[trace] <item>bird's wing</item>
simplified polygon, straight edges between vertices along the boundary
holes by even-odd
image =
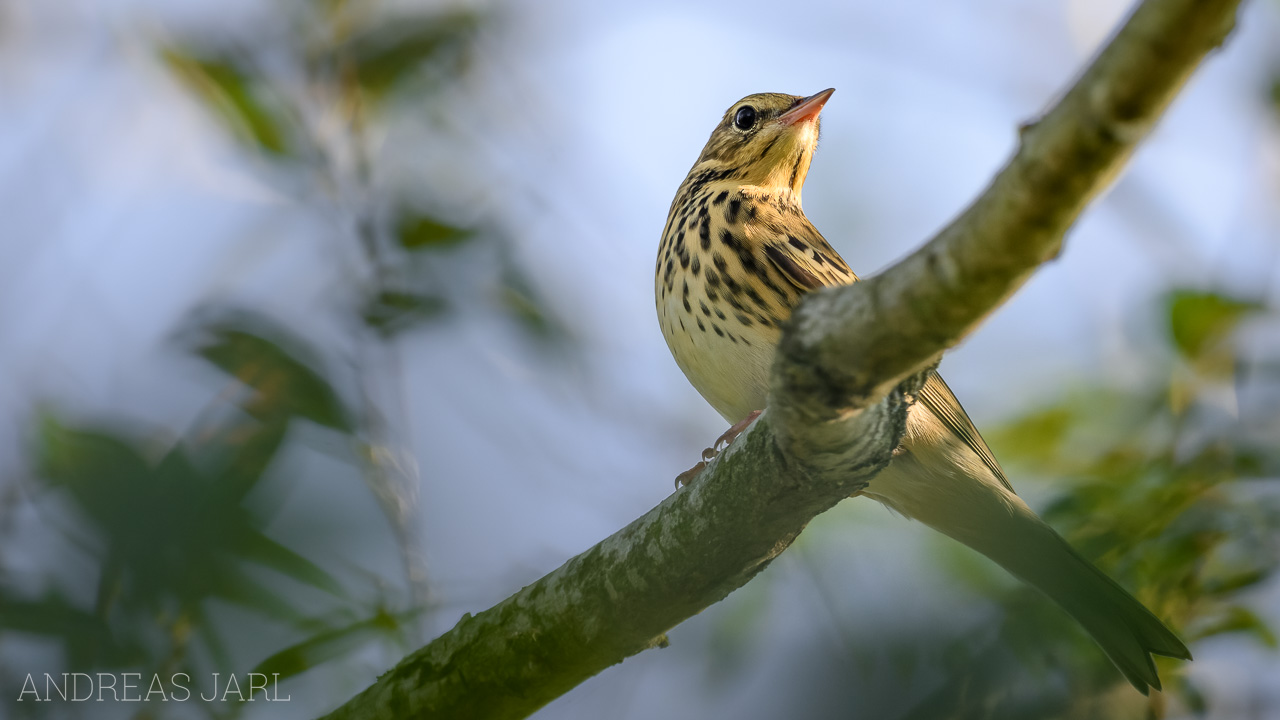
[[[982,460],[1000,482],[1013,494],[1013,489],[988,446],[949,387],[936,371],[930,371],[925,383],[918,394],[918,400],[959,439]]]
[[[803,293],[825,286],[844,285],[856,281],[857,277],[838,254],[803,215],[796,215],[779,224],[769,224],[764,237],[758,239],[769,262],[787,281]]]
[[[805,218],[802,222],[789,222],[784,225],[788,232],[778,231],[763,244],[765,255],[777,271],[801,292],[808,292],[824,286],[850,284],[858,279],[844,261]],[[1015,492],[988,446],[949,387],[936,371],[931,371],[918,395],[918,400],[957,438],[976,454],[1007,490]]]

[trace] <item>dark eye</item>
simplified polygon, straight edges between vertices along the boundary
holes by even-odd
[[[753,127],[756,122],[757,116],[756,110],[750,106],[743,106],[736,112],[734,120],[734,125],[737,129],[745,131]]]

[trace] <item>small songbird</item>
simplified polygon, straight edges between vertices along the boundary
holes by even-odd
[[[767,399],[771,366],[782,327],[803,294],[823,287],[853,283],[858,278],[803,214],[800,195],[819,137],[819,114],[833,92],[832,88],[808,97],[769,93],[747,96],[728,109],[676,194],[663,232],[657,260],[655,290],[659,323],[674,358],[693,386],[733,426],[722,440],[728,440],[761,412]],[[1078,554],[1016,495],[996,459],[942,378],[932,371],[910,408],[903,444],[889,466],[873,478],[862,493],[971,547],[1049,596],[1083,625],[1128,680],[1142,693],[1161,686],[1151,653],[1190,660],[1188,648],[1135,598]]]

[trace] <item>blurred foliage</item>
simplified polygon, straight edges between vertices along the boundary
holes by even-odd
[[[0,584],[0,624],[6,629],[47,638],[61,646],[67,667],[76,671],[125,668],[164,675],[183,671],[196,678],[233,666],[223,644],[235,632],[217,625],[211,612],[213,600],[256,614],[286,637],[300,635],[305,639],[260,663],[285,677],[346,654],[378,638],[394,638],[402,629],[402,618],[383,607],[355,600],[340,581],[304,553],[271,537],[265,529],[273,513],[255,491],[265,483],[294,484],[302,479],[271,471],[295,422],[309,422],[349,436],[351,412],[315,360],[319,353],[269,319],[248,311],[205,314],[181,334],[193,341],[190,351],[224,372],[237,390],[222,396],[235,402],[211,404],[192,430],[178,439],[131,429],[125,422],[71,423],[50,414],[41,418],[34,456],[44,502],[59,505],[72,520],[64,528],[76,556],[58,561],[97,567],[95,600],[86,607],[54,590],[33,599],[20,587]],[[298,587],[323,604],[341,610],[330,617],[307,617],[299,609]],[[200,669],[190,646],[193,633],[215,665]],[[352,528],[328,527],[325,533],[338,536]]]
[[[447,301],[439,296],[392,290],[383,290],[370,300],[362,312],[362,317],[366,324],[384,336],[390,336],[402,330],[407,329],[422,321],[432,319],[446,312],[448,308]]]
[[[392,99],[412,102],[415,115],[446,86],[464,82],[480,33],[494,18],[474,9],[387,10],[377,2],[328,1],[295,5],[295,30],[260,50],[249,43],[197,38],[184,43],[169,43],[158,51],[163,62],[226,126],[243,147],[284,170],[317,176],[348,197],[339,199],[345,203],[376,189],[387,201],[357,208],[353,226],[373,272],[370,286],[362,289],[353,312],[377,338],[386,339],[442,317],[455,306],[436,278],[454,273],[459,263],[492,268],[487,282],[475,284],[490,291],[463,300],[482,302],[505,314],[534,339],[567,339],[563,324],[556,319],[519,263],[509,261],[514,254],[510,238],[490,218],[459,225],[447,215],[472,215],[464,209],[436,214],[421,208],[442,208],[442,202],[420,188],[375,186],[367,125],[389,113]],[[338,147],[327,137],[313,103],[341,112],[349,131]],[[308,81],[302,87],[287,81],[292,75],[279,69],[283,59]],[[471,245],[485,246],[477,254],[439,253]],[[338,160],[353,155],[354,169]],[[382,203],[394,209],[384,211],[374,209]]]
[[[1280,383],[1280,375],[1256,375],[1249,385],[1232,384],[1243,362],[1236,341],[1241,320],[1266,311],[1259,302],[1222,293],[1180,289],[1167,295],[1166,332],[1172,356],[1149,350],[1146,366],[1167,381],[1142,388],[1100,386],[1080,389],[990,435],[1001,459],[1019,470],[1054,479],[1059,495],[1041,514],[1081,552],[1128,589],[1191,643],[1226,633],[1239,633],[1274,649],[1275,634],[1249,606],[1249,592],[1274,575],[1280,562],[1280,498],[1273,483],[1280,474],[1280,450],[1274,432],[1280,411],[1271,407],[1268,417],[1243,417],[1221,390],[1249,394]],[[1156,658],[1167,689],[1140,706],[1103,655],[1074,623],[1027,587],[1014,587],[1001,597],[1006,612],[991,621],[998,627],[995,643],[974,642],[977,636],[991,636],[991,627],[978,628],[958,646],[1006,656],[996,673],[973,652],[959,652],[965,661],[950,668],[947,681],[933,698],[967,696],[965,707],[984,707],[981,717],[1164,717],[1181,712],[1203,713],[1207,700],[1177,662]],[[940,718],[935,706],[914,716]],[[1010,685],[1031,690],[1010,696]]]
[[[436,77],[451,77],[464,71],[474,37],[487,18],[473,11],[456,10],[427,17],[406,17],[372,26],[355,35],[338,53],[349,58],[349,64],[363,91],[379,99],[408,78],[416,70],[430,69]]]
[[[502,305],[522,327],[537,339],[562,341],[565,337],[565,330],[555,317],[549,313],[530,282],[514,265],[508,264],[504,270],[499,295]]]
[[[1029,475],[1051,479],[1056,496],[1041,513],[1077,549],[1132,592],[1190,643],[1234,633],[1273,650],[1277,634],[1251,606],[1251,592],[1275,576],[1280,560],[1280,406],[1254,402],[1255,412],[1242,410],[1250,397],[1280,390],[1280,362],[1239,351],[1242,320],[1276,324],[1280,316],[1257,301],[1220,292],[1178,289],[1167,295],[1163,304],[1166,345],[1142,350],[1153,384],[1143,387],[1101,385],[1065,392],[1059,401],[985,434],[1018,486],[1026,490]],[[1166,690],[1146,699],[1134,692],[1078,624],[1040,594],[958,544],[937,537],[941,568],[981,597],[994,597],[1000,609],[967,626],[954,621],[963,593],[945,599],[948,610],[932,620],[852,632],[845,658],[818,657],[810,663],[851,668],[850,680],[806,699],[795,717],[940,718],[1157,718],[1202,715],[1213,700],[1186,675],[1187,664],[1156,658]],[[734,624],[713,637],[718,644],[753,624],[736,613],[725,617]],[[738,608],[761,608],[758,598]]]
[[[434,218],[406,211],[398,219],[396,235],[400,246],[407,250],[414,250],[447,248],[457,246],[473,235],[472,231],[443,223]]]
[[[193,352],[256,392],[254,400],[246,409],[257,418],[296,416],[335,430],[348,432],[353,429],[351,414],[328,381],[315,368],[318,360],[305,341],[270,318],[249,311],[223,311],[202,319],[187,331]]]
[[[280,111],[270,105],[268,92],[262,78],[256,76],[237,64],[233,58],[204,58],[191,51],[170,48],[162,51],[162,58],[172,71],[196,93],[243,142],[270,155],[281,156],[287,155],[285,122],[279,117]]]
[[[351,331],[337,349],[298,330],[299,324],[251,309],[198,311],[178,333],[185,351],[218,369],[226,388],[205,406],[194,426],[179,432],[141,429],[120,415],[88,423],[48,411],[36,421],[31,494],[67,542],[48,551],[46,577],[0,571],[0,627],[57,646],[67,671],[117,670],[156,673],[263,672],[289,678],[380,643],[396,643],[398,657],[431,606],[411,526],[417,477],[405,475],[386,412],[372,397],[400,397],[401,387],[374,394],[369,385],[399,382],[367,364],[368,348],[382,348],[460,307],[488,307],[537,340],[567,337],[521,265],[499,219],[451,206],[428,189],[382,179],[372,138],[381,137],[399,107],[421,124],[424,105],[441,104],[442,90],[475,81],[467,73],[491,15],[468,8],[405,8],[373,1],[320,0],[275,5],[276,19],[232,37],[198,31],[160,42],[156,59],[227,132],[269,183],[321,218],[340,210],[333,232],[354,247],[360,267],[332,295],[339,299],[335,326]],[[402,595],[371,576],[362,584],[335,575],[337,558],[314,556],[306,534],[280,537],[268,529],[285,488],[309,482],[279,470],[279,458],[298,442],[300,424],[319,429],[366,481],[404,558],[407,589]],[[243,668],[244,646],[262,642],[219,618],[219,605],[252,614],[284,645]],[[67,588],[58,568],[81,566],[96,588]],[[22,712],[61,717],[69,708],[25,703]],[[327,543],[366,531],[356,527],[324,527]],[[201,710],[220,718],[241,712],[236,704],[210,704]],[[333,375],[336,356],[353,377]],[[4,542],[23,542],[2,522]]]
[[[324,663],[340,659],[370,642],[386,636],[396,636],[423,608],[395,615],[379,607],[371,617],[355,619],[345,624],[330,623],[302,641],[270,656],[253,668],[251,672],[277,676],[283,680]]]
[[[1175,347],[1185,360],[1193,365],[1197,373],[1217,377],[1230,377],[1234,371],[1234,354],[1227,340],[1242,320],[1264,309],[1262,304],[1256,301],[1226,297],[1215,293],[1190,290],[1175,290],[1168,297],[1171,336]]]

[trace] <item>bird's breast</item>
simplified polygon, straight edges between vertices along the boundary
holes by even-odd
[[[735,189],[710,186],[674,202],[659,250],[655,286],[659,322],[674,359],[694,387],[730,423],[766,406],[769,374],[781,327],[799,294],[782,288],[786,283],[771,267],[753,238],[752,222],[757,209]]]
[[[683,304],[686,299],[674,292],[659,300],[658,313],[664,336],[676,362],[695,389],[729,422],[736,422],[752,411],[763,408],[767,399],[769,370],[772,364],[777,338],[777,332],[768,333],[741,327],[736,320],[718,308],[714,309],[704,298],[690,301],[688,310]],[[698,291],[691,288],[691,296]]]

